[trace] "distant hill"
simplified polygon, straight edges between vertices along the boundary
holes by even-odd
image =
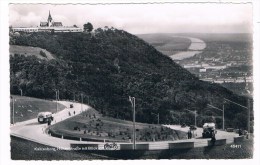
[[[132,120],[132,109],[128,97],[133,95],[136,99],[136,118],[137,122],[157,123],[157,118],[155,114],[160,113],[160,123],[175,123],[184,122],[187,124],[194,124],[194,115],[187,110],[192,110],[196,109],[199,114],[197,118],[198,125],[202,125],[205,121],[216,121],[218,126],[221,127],[222,119],[213,117],[223,114],[217,110],[211,109],[206,104],[211,104],[217,107],[222,107],[224,102],[223,98],[227,98],[246,105],[246,98],[235,95],[230,91],[218,85],[202,81],[161,53],[141,39],[124,31],[111,28],[103,30],[99,28],[93,34],[83,33],[40,33],[22,34],[15,36],[11,36],[10,45],[23,45],[37,47],[47,50],[58,57],[54,60],[39,60],[32,56],[24,56],[16,55],[10,57],[11,77],[11,93],[15,94],[19,93],[19,88],[23,89],[25,95],[41,98],[54,98],[55,96],[53,89],[60,89],[60,98],[65,99],[73,99],[75,95],[76,100],[80,101],[82,93],[84,96],[83,102],[88,103],[101,113],[105,115],[121,119]],[[246,111],[242,108],[233,105],[225,102],[225,114],[227,127],[241,126],[246,127]],[[240,121],[245,119],[245,123]]]
[[[150,43],[152,43],[151,41],[155,39],[161,38],[166,41],[170,39],[169,37],[171,36],[175,36],[192,37],[202,39],[203,41],[208,42],[222,41],[227,42],[251,42],[253,41],[251,33],[152,33],[150,34],[138,34],[139,37],[142,38]]]

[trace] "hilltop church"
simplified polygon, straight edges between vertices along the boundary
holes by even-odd
[[[40,26],[34,27],[13,27],[12,30],[14,32],[29,32],[27,33],[36,32],[83,32],[83,30],[84,29],[73,26],[63,26],[62,22],[55,22],[52,18],[50,11],[48,17],[47,22],[40,22]]]

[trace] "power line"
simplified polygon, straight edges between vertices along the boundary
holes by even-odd
[[[224,98],[224,100],[228,101],[237,105],[244,108],[248,109],[249,108],[242,105],[232,101],[228,99]]]

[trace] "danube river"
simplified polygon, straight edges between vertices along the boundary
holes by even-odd
[[[191,40],[191,44],[188,49],[189,50],[185,51],[179,52],[170,56],[172,60],[183,60],[183,59],[191,57],[202,52],[202,50],[206,48],[206,43],[204,41],[197,38],[185,37],[182,38],[187,38]],[[175,37],[177,36],[172,36]]]

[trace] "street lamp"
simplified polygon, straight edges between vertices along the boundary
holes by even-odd
[[[81,92],[81,113],[83,110],[83,94]]]
[[[55,90],[56,98],[56,114],[58,111],[58,90]]]
[[[135,136],[136,138],[135,129],[135,97],[133,97],[129,96],[129,100],[131,103],[133,110],[133,150],[137,149],[136,148],[136,140]]]
[[[18,89],[20,90],[20,94],[22,97],[23,94],[22,89]]]
[[[15,101],[14,96],[11,96],[12,102],[12,110],[13,110],[12,114],[13,126],[15,123],[14,116],[15,112],[14,103]]]

